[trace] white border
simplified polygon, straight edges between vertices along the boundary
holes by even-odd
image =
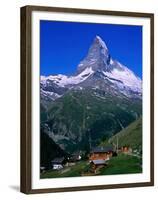
[[[56,188],[61,187],[68,187],[96,185],[104,185],[115,184],[149,182],[150,180],[150,133],[150,70],[150,19],[146,18],[126,17],[102,15],[86,14],[69,13],[43,12],[33,11],[32,16],[32,189]],[[40,122],[40,111],[39,106],[40,98],[40,86],[39,82],[40,76],[40,50],[39,46],[40,40],[40,25],[39,21],[42,20],[68,21],[81,22],[106,23],[113,24],[143,25],[143,79],[146,81],[143,81],[143,156],[143,174],[117,175],[111,175],[91,177],[60,178],[50,179],[39,179],[40,170],[39,165],[40,167],[40,130],[39,126]]]

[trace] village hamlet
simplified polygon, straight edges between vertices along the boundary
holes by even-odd
[[[55,158],[51,160],[51,167],[47,170],[45,170],[45,166],[41,168],[41,176],[44,177],[54,177],[85,176],[89,176],[102,175],[107,174],[109,170],[113,170],[114,167],[115,169],[114,173],[116,173],[119,168],[119,164],[121,166],[128,164],[128,159],[129,161],[129,165],[131,161],[131,157],[135,159],[139,159],[138,157],[134,157],[134,154],[131,147],[128,145],[119,146],[108,144],[110,145],[102,146],[97,146],[93,148],[86,154],[86,152],[79,151],[62,157],[55,157]],[[141,161],[140,164],[141,166]]]

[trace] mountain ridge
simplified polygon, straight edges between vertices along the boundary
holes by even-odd
[[[41,93],[43,97],[46,96],[51,100],[54,100],[61,97],[67,91],[73,89],[81,88],[81,84],[85,88],[87,87],[86,82],[90,82],[94,87],[94,82],[96,87],[100,87],[100,84],[95,83],[96,75],[102,72],[102,77],[100,77],[101,82],[105,82],[104,86],[106,87],[106,81],[110,81],[111,86],[125,95],[129,97],[134,94],[136,98],[141,98],[142,94],[142,83],[141,79],[137,76],[127,67],[115,60],[113,60],[106,45],[102,39],[98,35],[94,39],[92,44],[89,49],[87,56],[81,61],[77,67],[77,71],[74,75],[68,76],[62,74],[46,76],[41,76]]]

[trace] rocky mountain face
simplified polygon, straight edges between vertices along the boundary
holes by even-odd
[[[115,134],[140,116],[142,111],[142,80],[138,77],[128,68],[112,58],[106,45],[102,39],[97,35],[94,39],[92,44],[89,49],[87,56],[81,61],[77,67],[77,70],[75,74],[71,76],[62,75],[62,74],[47,76],[41,76],[40,90],[41,100],[41,125],[53,140],[64,149],[70,152],[80,149],[87,150],[91,145],[95,145],[105,138]]]

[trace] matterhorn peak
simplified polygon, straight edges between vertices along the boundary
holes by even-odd
[[[94,42],[99,44],[99,46],[103,48],[108,50],[108,49],[105,43],[100,36],[96,35],[94,41]]]
[[[86,68],[90,66],[92,67],[93,71],[102,70],[107,70],[111,58],[107,46],[103,40],[102,40],[100,36],[96,35],[88,51],[88,53],[84,60],[82,60],[78,66],[78,68],[77,72],[80,73]]]
[[[63,95],[68,91],[72,89],[79,90],[85,89],[90,87],[99,89],[107,92],[108,94],[111,90],[115,90],[115,95],[117,92],[129,97],[135,97],[141,98],[142,88],[142,82],[140,78],[135,75],[132,71],[111,57],[108,49],[105,43],[100,36],[96,35],[93,39],[91,45],[85,58],[78,65],[76,73],[70,76],[62,75],[61,74],[55,75],[51,75],[47,77],[45,76],[41,76],[41,93],[46,101],[53,101]]]

